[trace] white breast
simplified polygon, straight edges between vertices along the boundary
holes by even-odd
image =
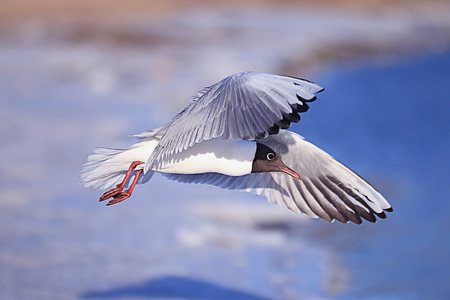
[[[232,176],[241,176],[251,173],[252,164],[256,150],[256,143],[254,142],[239,140],[241,141],[224,140],[218,138],[205,141],[195,145],[180,153],[172,155],[152,171],[165,173],[188,174],[193,174],[214,172]]]

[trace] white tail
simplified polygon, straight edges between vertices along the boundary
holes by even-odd
[[[135,136],[142,139],[137,143],[126,149],[120,149],[98,148],[89,156],[80,173],[81,182],[87,187],[98,189],[109,189],[120,183],[123,179],[132,162],[137,161],[142,161],[146,163],[159,141],[160,137],[156,136],[157,128]],[[153,171],[148,171],[141,176],[138,183],[145,183],[153,176]],[[136,170],[143,169],[144,165],[136,167]],[[134,173],[131,180],[134,176]]]

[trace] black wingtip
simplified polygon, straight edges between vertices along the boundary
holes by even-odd
[[[295,104],[290,106],[299,113],[303,113],[309,110],[309,107],[306,100],[301,97],[297,95],[297,97],[299,101],[300,102]]]
[[[285,76],[288,77],[299,80],[307,82],[312,84],[317,85],[316,83],[307,79],[299,77],[289,76]],[[320,90],[315,91],[314,93],[319,93],[325,90],[323,87],[320,87]],[[299,84],[295,82],[294,81],[294,85],[301,85]]]
[[[383,212],[379,213],[374,213],[381,219],[386,219],[386,214]]]
[[[278,134],[280,129],[280,126],[279,126],[275,124],[276,125],[274,125],[270,128],[268,129],[268,133],[272,135],[273,134]]]
[[[308,102],[308,103],[313,102],[318,99],[317,98],[316,96],[311,97],[313,98],[308,99],[304,98],[297,94],[296,95],[297,99],[301,102],[306,102],[304,103]]]

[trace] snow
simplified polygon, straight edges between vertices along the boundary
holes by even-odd
[[[44,24],[30,32],[24,29],[13,39],[0,43],[0,243],[0,293],[3,299],[402,299],[444,299],[450,291],[446,282],[450,255],[448,210],[449,136],[448,112],[450,59],[448,53],[439,53],[445,43],[436,40],[434,54],[395,61],[350,65],[332,61],[301,72],[292,62],[306,61],[311,53],[347,39],[361,43],[388,44],[400,39],[407,45],[428,41],[428,36],[410,38],[417,26],[413,19],[386,15],[382,17],[313,11],[221,11],[205,10],[175,15],[156,24],[139,21],[125,30],[166,37],[158,44],[119,45],[71,40],[70,28],[57,28],[70,35],[66,38],[53,38],[53,29]],[[201,185],[183,185],[155,175],[149,183],[137,187],[132,198],[109,208],[96,201],[103,191],[86,190],[79,181],[78,172],[89,153],[97,146],[125,147],[135,142],[128,136],[163,124],[184,107],[197,90],[230,74],[245,70],[272,72],[305,77],[317,82],[326,89],[293,129],[355,170],[375,185],[392,203],[395,211],[376,224],[347,225],[306,218],[269,204],[258,196]],[[428,25],[440,21],[424,15],[420,23]]]

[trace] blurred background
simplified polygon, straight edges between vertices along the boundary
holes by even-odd
[[[2,0],[0,10],[0,299],[449,299],[450,229],[449,147],[450,53],[450,5],[449,1],[351,1],[244,1],[44,0]],[[126,147],[135,142],[129,135],[165,124],[186,105],[191,94],[231,74],[249,70],[302,77],[315,81],[326,89],[293,129],[366,178],[391,202],[395,211],[375,224],[342,224],[310,219],[269,204],[263,197],[206,186],[178,184],[155,175],[149,183],[137,187],[131,199],[109,208],[96,201],[103,191],[85,189],[78,180],[78,171],[95,146]]]

